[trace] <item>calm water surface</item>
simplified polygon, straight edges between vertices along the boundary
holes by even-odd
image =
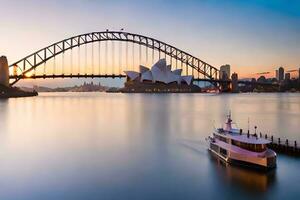
[[[219,126],[225,119],[229,109],[240,128],[247,129],[247,120],[250,116],[250,127],[258,126],[258,132],[265,133],[300,141],[300,94],[253,94],[221,95],[185,94],[144,94],[64,93],[51,93],[32,98],[0,100],[0,199],[12,200],[23,199],[179,199],[298,199],[300,195],[300,159],[279,155],[277,169],[266,174],[223,164],[208,153],[203,139],[210,134],[214,126]]]

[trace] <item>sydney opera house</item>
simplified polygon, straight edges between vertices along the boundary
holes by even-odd
[[[193,84],[193,76],[181,76],[182,70],[183,69],[171,70],[171,65],[167,65],[166,60],[162,59],[155,63],[150,69],[144,66],[140,66],[139,72],[131,71],[125,71],[127,78],[124,88],[121,89],[122,92],[143,93],[174,93],[197,92],[201,92],[201,89],[197,86]]]

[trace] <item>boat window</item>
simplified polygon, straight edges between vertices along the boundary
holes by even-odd
[[[212,143],[210,145],[211,149],[215,151],[216,152],[218,152],[218,146]]]
[[[222,148],[220,148],[220,154],[225,157],[227,156],[227,150]]]
[[[221,128],[216,129],[219,131],[217,132],[221,132],[221,133],[225,131],[223,130],[225,129]]]
[[[226,143],[229,143],[229,139],[225,137],[215,134],[215,136],[217,139]]]
[[[266,150],[266,145],[264,144],[251,144],[238,141],[234,140],[232,140],[232,144],[241,148],[251,151],[258,152],[262,152]]]

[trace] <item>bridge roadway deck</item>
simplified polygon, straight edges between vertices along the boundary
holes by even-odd
[[[65,78],[126,78],[126,75],[122,74],[98,74],[61,74],[57,75],[57,74],[46,74],[42,75],[38,75],[24,76],[26,75],[9,76],[9,79],[17,79],[15,78],[24,79],[46,79]],[[215,83],[231,83],[231,80],[208,79],[205,78],[194,78],[195,83],[196,82],[199,81]],[[265,85],[272,85],[276,86],[275,84],[269,83],[261,83],[248,81],[240,80],[239,79],[238,83],[243,84]]]

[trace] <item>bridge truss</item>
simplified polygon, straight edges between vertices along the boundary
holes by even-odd
[[[152,59],[154,59],[154,51],[158,52],[158,58],[165,58],[169,57],[171,65],[175,60],[176,64],[176,68],[179,68],[183,69],[183,66],[187,66],[185,70],[186,75],[192,75],[196,76],[195,79],[215,82],[218,78],[219,70],[211,65],[195,57],[188,53],[173,46],[152,38],[137,34],[119,31],[105,31],[103,32],[94,32],[75,36],[55,43],[31,54],[10,65],[12,74],[10,74],[11,85],[13,85],[22,79],[35,78],[90,78],[103,77],[120,78],[125,77],[120,69],[119,74],[111,73],[107,73],[101,74],[101,72],[95,73],[81,73],[79,72],[67,74],[62,73],[58,74],[44,72],[43,74],[37,75],[35,73],[36,69],[44,64],[44,65],[52,59],[59,55],[63,55],[68,51],[80,46],[89,44],[99,42],[99,52],[100,50],[100,43],[109,41],[116,42],[125,42],[127,45],[126,51],[128,50],[128,43],[132,43],[139,46],[139,55],[141,55],[141,48],[143,45],[146,49],[146,56],[148,59],[149,49],[152,54]],[[182,64],[178,67],[178,62]],[[135,56],[133,52],[131,56]],[[127,51],[126,56],[128,57]]]

